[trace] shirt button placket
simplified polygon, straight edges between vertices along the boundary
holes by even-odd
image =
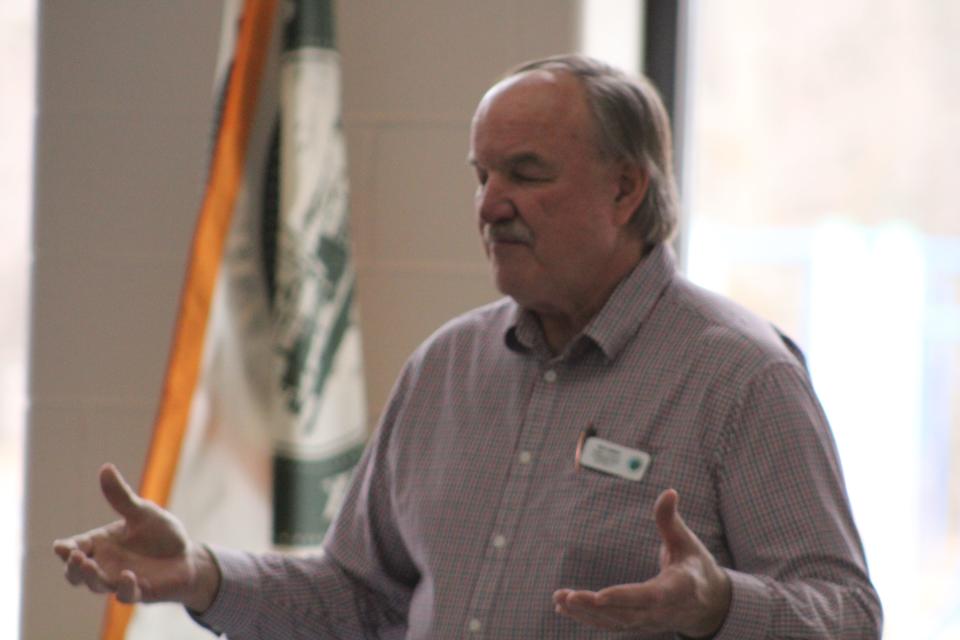
[[[534,389],[526,408],[515,461],[511,467],[494,524],[492,535],[479,572],[465,627],[465,637],[478,638],[485,630],[482,622],[493,610],[499,583],[506,568],[508,543],[517,531],[525,509],[525,501],[534,470],[533,458],[541,449],[554,405],[558,375],[554,367],[536,373],[539,380]]]

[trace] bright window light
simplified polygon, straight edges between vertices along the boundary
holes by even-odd
[[[802,345],[808,357],[812,379],[834,430],[853,511],[863,539],[870,571],[885,608],[885,640],[960,639],[960,370],[960,223],[955,204],[956,147],[945,141],[960,140],[960,94],[956,90],[955,38],[960,29],[960,12],[950,4],[874,2],[867,9],[829,0],[812,0],[803,4],[733,0],[697,3],[690,94],[691,123],[685,201],[689,211],[688,274],[700,284],[734,298],[775,322]]]
[[[582,0],[581,5],[580,34],[580,50],[587,55],[606,61],[614,66],[630,73],[637,73],[640,68],[640,35],[642,30],[641,15],[641,0]]]
[[[0,79],[0,168],[0,254],[0,289],[4,294],[5,310],[0,320],[0,487],[0,518],[4,523],[0,531],[0,637],[19,638],[21,589],[23,492],[23,463],[26,384],[27,306],[32,169],[33,118],[34,114],[35,0],[8,0],[0,5],[0,56],[5,62]]]

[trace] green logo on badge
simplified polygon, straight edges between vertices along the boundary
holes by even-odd
[[[633,471],[637,471],[642,465],[641,459],[637,458],[631,458],[628,463],[629,468]]]

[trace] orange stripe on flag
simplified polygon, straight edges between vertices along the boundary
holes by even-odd
[[[242,180],[248,139],[255,113],[259,84],[268,50],[277,0],[245,0],[232,71],[230,76],[208,184],[195,231],[164,385],[140,488],[141,496],[165,506],[169,498],[202,362],[206,329],[226,236]],[[103,620],[102,640],[123,640],[133,609],[110,597]]]

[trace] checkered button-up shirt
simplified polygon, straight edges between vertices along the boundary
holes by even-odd
[[[400,376],[379,427],[359,467],[345,505],[327,537],[324,557],[307,559],[214,550],[224,578],[217,599],[201,620],[235,638],[622,638],[638,636],[593,629],[555,614],[551,597],[557,588],[593,589],[650,579],[658,573],[658,536],[651,510],[658,494],[671,486],[680,493],[680,513],[732,578],[732,604],[718,639],[785,638],[878,638],[881,606],[867,576],[861,545],[848,506],[832,437],[803,367],[773,328],[735,305],[691,285],[676,273],[670,249],[659,246],[622,282],[587,328],[557,356],[548,350],[536,318],[505,299],[449,322],[414,353]],[[640,481],[575,466],[578,439],[590,427],[600,438],[650,455],[650,463]]]

